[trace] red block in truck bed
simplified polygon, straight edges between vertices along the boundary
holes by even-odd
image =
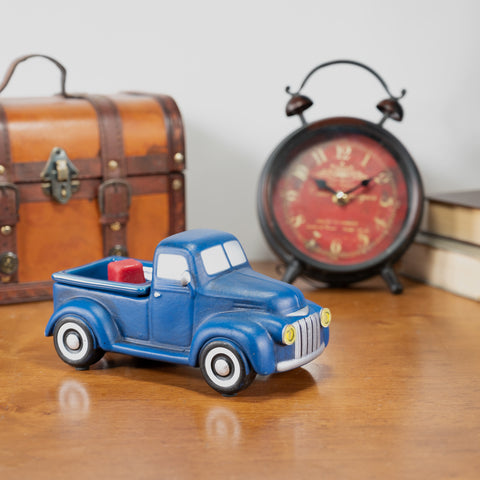
[[[126,259],[118,261],[110,262],[108,265],[108,280],[112,281],[130,283],[144,283],[145,280],[142,263],[134,259]]]

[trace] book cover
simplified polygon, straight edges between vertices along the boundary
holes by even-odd
[[[425,210],[420,230],[424,232],[433,234],[478,245],[480,245],[480,190],[471,190],[473,191],[454,192],[429,196],[426,201]]]
[[[398,267],[399,273],[411,278],[448,291],[452,293],[479,301],[480,297],[480,246],[474,245],[432,235],[419,234],[400,261]]]

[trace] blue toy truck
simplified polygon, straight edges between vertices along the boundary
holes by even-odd
[[[233,235],[213,230],[190,230],[164,239],[157,246],[153,262],[138,261],[141,279],[134,283],[109,279],[109,268],[125,259],[118,257],[110,257],[79,267],[53,274],[54,312],[46,327],[45,336],[53,336],[56,350],[62,360],[78,369],[86,369],[101,358],[106,351],[199,367],[207,383],[222,394],[231,395],[247,387],[257,374],[265,375],[290,370],[310,362],[322,353],[329,340],[330,311],[306,300],[298,288],[255,272],[250,266],[240,244]]]

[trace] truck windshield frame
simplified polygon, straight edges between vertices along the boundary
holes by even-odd
[[[237,240],[233,240],[220,244],[204,249],[200,254],[205,271],[210,276],[215,275],[244,264],[247,262],[245,254],[240,244]]]

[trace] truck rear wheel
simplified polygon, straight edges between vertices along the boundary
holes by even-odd
[[[249,374],[246,373],[247,369],[242,357],[232,345],[226,342],[220,341],[215,341],[204,346],[200,354],[200,367],[203,377],[210,386],[217,391],[225,395],[233,395],[249,386],[256,376],[256,372],[251,368]]]
[[[80,319],[72,317],[66,317],[56,323],[53,335],[54,339],[54,345],[58,355],[64,362],[79,369],[86,369],[91,365],[100,360],[104,356],[104,351],[100,348],[95,346],[95,341],[88,327]]]

